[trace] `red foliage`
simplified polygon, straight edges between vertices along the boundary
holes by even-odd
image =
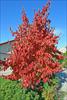
[[[60,71],[61,69],[59,61],[58,63],[59,59],[62,59],[62,55],[61,54],[57,49],[56,45],[58,41],[58,36],[55,36],[54,33],[53,29],[50,26],[50,20],[48,18],[48,10],[50,3],[49,1],[45,7],[44,6],[41,12],[39,9],[39,11],[35,13],[33,23],[31,24],[30,25],[27,17],[24,11],[22,18],[23,22],[21,26],[20,24],[18,31],[14,32],[12,32],[13,36],[14,34],[15,36],[12,52],[10,56],[6,61],[6,65],[9,65],[4,68],[9,68],[7,67],[11,66],[13,70],[13,74],[6,77],[9,79],[15,80],[16,78],[16,80],[21,79],[22,81],[22,85],[25,87],[33,87],[41,81],[39,80],[43,80],[43,82],[45,82],[49,80],[52,75]]]

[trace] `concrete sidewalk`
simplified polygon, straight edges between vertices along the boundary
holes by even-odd
[[[6,76],[11,74],[12,72],[11,67],[9,67],[6,71],[2,71],[4,70],[0,71],[0,77],[2,75]]]

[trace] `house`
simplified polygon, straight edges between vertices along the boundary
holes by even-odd
[[[4,59],[8,57],[11,50],[12,49],[11,46],[14,41],[13,39],[12,41],[10,41],[3,43],[0,44],[0,60],[4,60],[2,61],[6,60]],[[59,51],[61,51],[63,53],[67,51],[67,47],[63,47],[65,48],[60,48]]]
[[[13,39],[12,41],[10,41],[3,43],[0,44],[0,60],[3,60],[4,62],[5,58],[7,58],[9,55],[10,50],[11,52],[12,47],[11,46],[14,41]]]

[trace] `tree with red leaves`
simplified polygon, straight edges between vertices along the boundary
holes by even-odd
[[[27,17],[25,12],[23,12],[22,18],[23,22],[22,25],[20,25],[18,30],[16,32],[12,32],[13,35],[15,36],[13,45],[12,46],[12,51],[10,55],[7,60],[6,60],[4,65],[4,69],[6,69],[10,66],[11,66],[13,70],[13,74],[6,76],[7,79],[15,80],[19,80],[20,79],[22,83],[22,86],[27,87],[25,88],[29,87],[33,88],[34,87],[38,84],[39,84],[41,80],[45,83],[45,82],[49,81],[53,74],[54,74],[61,71],[61,64],[59,62],[60,59],[63,59],[62,55],[58,50],[56,46],[56,45],[58,42],[58,35],[57,37],[54,33],[54,31],[50,26],[50,20],[48,18],[48,12],[50,4],[50,0],[46,5],[46,6],[43,7],[42,11],[39,10],[39,11],[35,13],[33,22],[30,24]]]

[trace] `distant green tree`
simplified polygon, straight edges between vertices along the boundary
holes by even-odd
[[[63,64],[66,69],[67,67],[67,51],[63,54],[64,56]]]

